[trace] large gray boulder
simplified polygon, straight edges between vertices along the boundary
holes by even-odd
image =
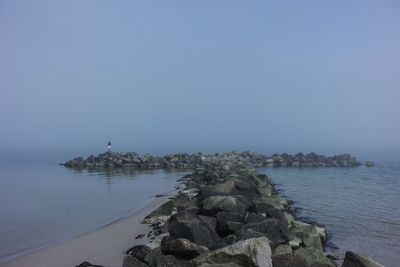
[[[64,163],[64,166],[69,167],[83,167],[85,162],[84,161],[82,157],[77,157],[73,159]]]
[[[172,255],[168,255],[158,254],[155,258],[156,262],[154,266],[150,266],[153,267],[195,267],[195,266],[192,262],[185,259],[179,258]]]
[[[285,223],[287,223],[287,221],[282,211],[276,208],[272,205],[267,203],[254,203],[249,209],[250,212],[261,214],[265,214],[268,217],[275,218],[280,220]]]
[[[150,267],[149,265],[145,263],[134,257],[128,255],[124,257],[122,267]]]
[[[303,243],[306,247],[312,247],[321,251],[323,250],[322,242],[326,236],[324,229],[322,228],[317,227],[310,224],[298,221],[295,221],[295,226],[296,227],[291,230],[297,237],[301,238],[301,239]]]
[[[200,189],[201,195],[206,198],[207,197],[217,195],[230,195],[234,194],[235,188],[235,182],[233,181],[227,181],[227,182],[204,186],[204,187]]]
[[[239,241],[231,245],[201,255],[193,259],[193,261],[196,265],[203,266],[241,266],[264,267],[272,267],[271,251],[269,241],[266,237],[261,237],[259,238],[253,238]]]
[[[198,215],[194,214],[191,212],[185,210],[179,212],[171,217],[168,223],[168,230],[172,238],[184,238],[189,240],[195,243],[206,247],[210,249],[217,248],[221,246],[222,240],[215,231],[209,224],[201,220]]]
[[[245,221],[245,217],[238,213],[220,212],[216,214],[217,222],[217,231],[220,235],[221,236],[225,236],[236,233],[236,232],[242,228]]]
[[[276,267],[292,267],[293,265],[293,258],[292,249],[289,245],[283,244],[277,247],[273,253],[272,258],[273,266]]]
[[[265,236],[264,234],[251,229],[245,228],[241,228],[236,234],[236,240],[244,240],[252,238],[257,238]]]
[[[161,251],[165,254],[171,254],[182,257],[186,259],[191,259],[199,255],[208,251],[206,247],[196,244],[192,242],[187,239],[181,238],[174,239],[170,238],[167,237],[162,240],[161,247]]]
[[[155,210],[145,217],[144,222],[150,224],[152,224],[158,222],[163,222],[167,220],[174,210],[175,208],[174,201],[172,200],[170,200],[163,204]]]
[[[277,219],[272,218],[261,222],[251,223],[246,224],[245,227],[246,227],[255,231],[258,232],[262,233],[270,239],[274,246],[285,243],[289,241],[293,238],[292,234],[288,231],[287,225]]]
[[[205,214],[208,214],[213,215],[221,211],[238,213],[240,214],[244,214],[246,210],[246,206],[240,201],[235,197],[231,196],[210,196],[203,201],[202,209]]]
[[[347,251],[345,257],[342,267],[385,267],[372,259],[370,257],[357,254],[351,251]]]
[[[335,264],[323,254],[323,252],[319,250],[312,247],[302,247],[296,250],[294,255],[299,258],[299,260],[306,262],[307,266],[308,267],[335,267]]]
[[[140,267],[145,266],[154,266],[155,264],[155,255],[151,249],[147,246],[143,245],[138,245],[131,248],[126,252],[126,256],[124,257],[123,266],[123,267],[140,266]]]

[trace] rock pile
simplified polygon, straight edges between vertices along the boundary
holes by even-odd
[[[178,195],[147,216],[145,222],[152,224],[161,238],[156,238],[147,246],[135,246],[127,251],[124,261],[123,267],[142,266],[258,266],[268,267],[287,266],[305,267],[309,266],[334,267],[334,263],[323,254],[322,245],[326,237],[325,231],[321,228],[298,221],[288,212],[289,204],[287,200],[276,195],[270,177],[256,173],[252,167],[243,167],[239,162],[232,164],[227,169],[225,164],[215,162],[206,168],[198,169],[184,178],[185,190],[181,190]]]
[[[119,168],[124,167],[142,169],[172,168],[183,169],[193,169],[211,166],[216,163],[224,167],[228,168],[232,165],[238,166],[269,167],[303,166],[306,167],[345,167],[358,166],[361,164],[355,158],[348,154],[329,156],[318,155],[314,153],[305,154],[301,153],[295,155],[285,154],[276,154],[268,156],[251,152],[237,152],[219,153],[208,155],[200,153],[189,154],[185,153],[161,156],[144,155],[140,155],[136,153],[121,153],[107,152],[95,156],[91,156],[85,159],[78,157],[64,163],[64,166],[72,168]]]
[[[126,251],[122,267],[174,267],[209,267],[213,266],[246,267],[335,267],[335,263],[323,253],[323,246],[327,236],[324,229],[295,219],[294,215],[295,211],[290,201],[278,196],[269,177],[256,172],[255,167],[264,166],[271,163],[281,166],[300,162],[304,164],[315,162],[330,164],[335,161],[338,166],[349,166],[358,162],[348,155],[319,158],[316,154],[297,156],[281,155],[270,157],[248,152],[242,153],[228,153],[211,155],[193,154],[180,154],[162,157],[142,156],[135,154],[103,154],[96,157],[90,157],[86,160],[76,159],[65,165],[85,167],[95,165],[100,162],[105,166],[114,167],[134,162],[138,168],[149,168],[149,166],[170,166],[174,168],[186,164],[194,169],[193,173],[185,176],[181,180],[184,186],[175,196],[148,215],[143,221],[153,227],[149,234],[152,241],[146,245],[137,245]],[[372,267],[379,266],[369,258],[348,251],[343,267]],[[83,266],[92,266],[85,262]]]

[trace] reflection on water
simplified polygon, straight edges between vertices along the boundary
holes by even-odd
[[[397,267],[400,260],[400,247],[398,243],[400,236],[400,213],[398,207],[400,203],[400,160],[394,164],[393,159],[389,161],[377,161],[376,167],[372,168],[363,167],[353,168],[264,168],[262,172],[270,175],[284,195],[297,202],[297,206],[302,208],[300,215],[309,219],[314,220],[325,225],[328,232],[332,234],[331,242],[339,249],[328,249],[328,253],[332,253],[342,259],[346,250],[352,250],[359,253],[368,255],[388,267]]]
[[[91,168],[87,169],[73,168],[66,168],[71,172],[76,175],[81,174],[86,174],[92,177],[104,177],[107,183],[112,183],[115,179],[119,178],[126,179],[135,179],[139,175],[159,175],[160,173],[164,174],[168,176],[173,176],[177,175],[180,177],[184,175],[189,172],[188,170],[172,169],[140,169],[128,167],[123,168]]]
[[[181,171],[147,170],[141,170],[125,168],[112,170],[108,169],[78,170],[43,162],[39,164],[0,164],[0,258],[33,248],[73,237],[111,222],[126,215],[142,206],[157,194],[174,190],[177,179],[182,177],[186,173]]]

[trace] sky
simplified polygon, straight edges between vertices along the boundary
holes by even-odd
[[[71,1],[37,0],[33,1],[1,0],[0,5],[0,149],[81,149],[104,148],[109,138],[116,150],[126,151],[185,150],[201,151],[209,149],[298,149],[320,151],[328,148],[371,147],[400,147],[400,3],[396,1],[237,1],[230,0],[176,1],[105,1],[99,0]]]

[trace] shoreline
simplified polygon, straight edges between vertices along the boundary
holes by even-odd
[[[288,197],[280,196],[271,178],[258,172],[258,167],[265,167],[266,159],[251,153],[231,153],[208,156],[200,156],[200,163],[196,158],[193,162],[196,166],[192,173],[177,179],[174,191],[155,196],[141,208],[124,217],[61,244],[41,249],[0,265],[6,267],[31,266],[35,267],[58,266],[105,266],[109,267],[154,266],[205,266],[209,264],[233,264],[232,259],[239,257],[241,263],[250,262],[255,266],[271,267],[277,265],[309,267],[316,265],[326,267],[337,266],[337,262],[323,252],[328,237],[324,228],[303,221],[297,216],[296,208]],[[353,260],[373,262],[370,258],[358,255],[349,251],[344,262]],[[175,168],[180,165],[172,157]],[[184,157],[177,161],[187,164]],[[345,267],[351,267],[354,265],[341,265]],[[260,258],[251,256],[259,254]]]
[[[51,266],[70,267],[76,266],[85,261],[110,267],[120,267],[122,264],[124,253],[129,247],[142,244],[147,244],[150,240],[147,234],[151,229],[150,225],[142,223],[143,219],[151,212],[167,201],[176,194],[179,189],[180,182],[176,181],[176,190],[168,192],[164,192],[159,195],[154,196],[145,202],[143,206],[135,210],[124,216],[104,225],[66,240],[62,240],[54,243],[31,249],[11,255],[5,257],[0,260],[0,267],[18,267],[22,266],[41,267]],[[145,235],[141,238],[134,238],[141,234]],[[62,254],[62,257],[57,256]]]

